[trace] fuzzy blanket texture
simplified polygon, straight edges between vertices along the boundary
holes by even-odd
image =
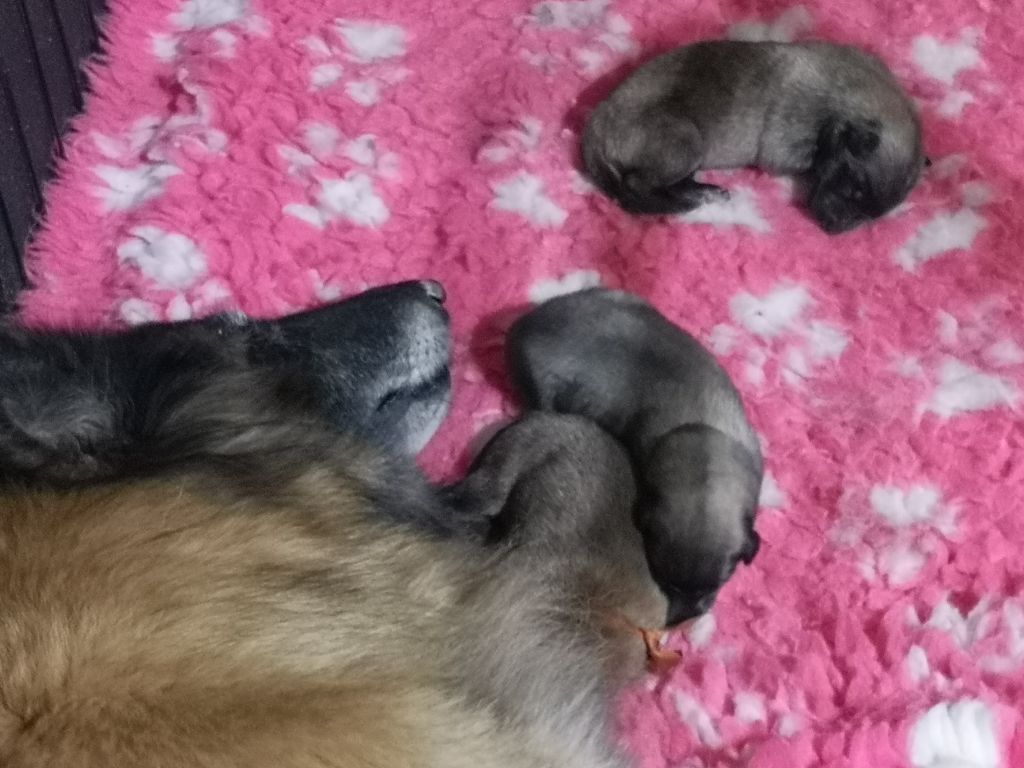
[[[68,143],[28,265],[34,287],[22,297],[22,318],[37,326],[99,327],[188,318],[230,308],[265,317],[313,306],[379,283],[430,276],[447,285],[456,343],[453,414],[422,458],[428,473],[449,477],[465,468],[473,438],[516,411],[503,377],[502,331],[528,303],[598,282],[639,292],[706,342],[733,374],[764,441],[768,470],[758,525],[765,542],[759,558],[728,584],[713,613],[668,640],[685,658],[670,676],[636,687],[621,704],[621,736],[643,768],[737,766],[756,768],[989,768],[1024,765],[1024,261],[1023,0],[848,0],[797,5],[771,0],[474,0],[112,0],[105,57],[92,67],[92,93]],[[828,237],[793,203],[791,182],[752,171],[715,174],[733,198],[676,218],[632,218],[598,195],[578,171],[578,134],[587,111],[635,59],[690,40],[724,36],[747,39],[829,39],[859,44],[883,57],[921,106],[931,167],[907,203],[885,219],[841,237]]]

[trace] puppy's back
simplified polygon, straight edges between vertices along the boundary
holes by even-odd
[[[606,426],[611,432],[628,438],[644,431],[657,438],[655,421],[672,427],[687,423],[704,424],[718,429],[759,455],[758,443],[747,420],[740,396],[724,369],[698,341],[666,319],[646,301],[625,292],[602,289],[591,289],[551,300],[519,320],[510,330],[507,348],[510,368],[526,398],[541,408],[584,414]],[[566,402],[546,402],[547,397],[562,398]]]
[[[660,166],[667,178],[672,176],[673,155],[685,158],[674,175],[686,175],[700,168],[727,168],[757,165],[776,172],[788,173],[806,171],[814,152],[818,131],[830,115],[878,123],[886,129],[881,141],[892,162],[907,165],[920,153],[919,122],[915,110],[886,65],[875,56],[852,46],[826,42],[790,43],[713,40],[686,45],[653,58],[630,75],[593,112],[583,132],[582,150],[585,167],[607,194],[622,195],[624,180],[634,168],[648,173]]]
[[[883,148],[902,153],[920,153],[920,119],[913,104],[890,69],[880,58],[869,52],[853,46],[824,42],[810,42],[782,47],[791,60],[789,65],[798,81],[803,74],[813,72],[817,87],[828,95],[823,106],[832,113],[837,113],[851,119],[877,122],[882,134]]]

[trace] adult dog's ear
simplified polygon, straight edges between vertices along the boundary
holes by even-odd
[[[88,377],[72,377],[66,368],[61,349],[48,350],[56,353],[55,357],[43,354],[38,357],[26,355],[16,340],[9,337],[0,339],[0,475],[9,476],[43,473],[63,476],[71,479],[92,476],[98,468],[98,454],[112,448],[111,443],[116,442],[118,414],[110,399],[105,396],[102,384],[103,370],[98,370]]]

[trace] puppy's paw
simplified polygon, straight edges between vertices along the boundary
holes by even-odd
[[[672,205],[669,211],[677,213],[685,213],[707,204],[726,202],[731,195],[725,188],[696,181],[691,177],[687,178],[664,189],[664,196],[671,201]]]
[[[732,197],[728,189],[714,185],[703,185],[702,194],[702,203],[705,204],[718,202],[719,203],[727,202]]]

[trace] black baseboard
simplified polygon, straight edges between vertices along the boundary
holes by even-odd
[[[0,312],[10,308],[24,283],[23,253],[42,210],[42,191],[61,152],[61,138],[69,121],[81,109],[86,82],[81,67],[85,59],[96,49],[104,0],[0,0]]]

